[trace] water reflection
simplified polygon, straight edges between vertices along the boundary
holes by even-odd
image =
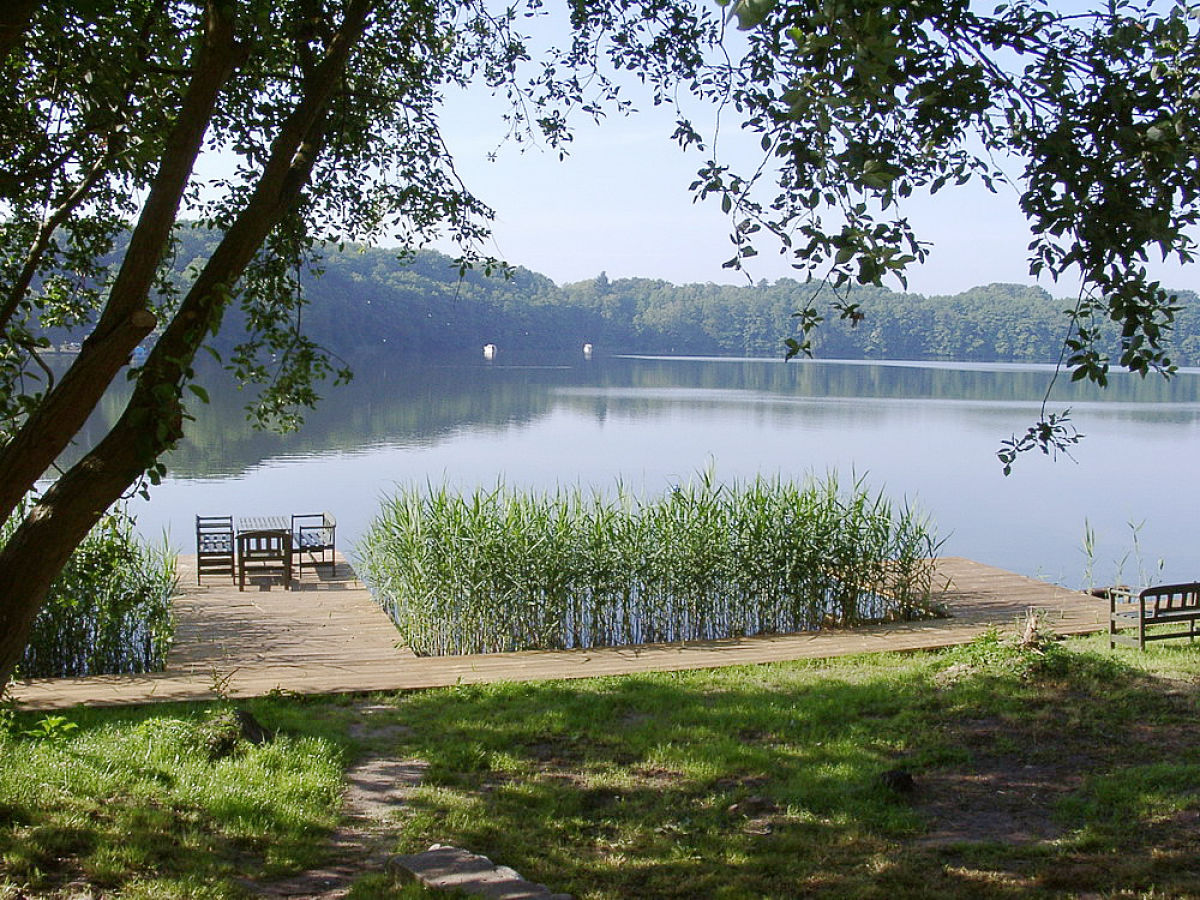
[[[961,414],[982,422],[994,421],[999,410],[1036,414],[1054,371],[1046,366],[951,367],[946,364],[881,364],[798,361],[623,357],[585,361],[574,356],[535,363],[510,356],[486,363],[473,357],[405,361],[377,358],[360,362],[350,385],[332,389],[299,432],[285,436],[253,430],[245,419],[245,398],[220,371],[206,372],[212,404],[195,407],[186,438],[166,461],[170,470],[182,477],[235,476],[268,459],[388,446],[429,447],[465,429],[484,434],[522,427],[560,406],[603,422],[611,415],[651,420],[682,404],[697,415],[740,407],[761,421],[806,417],[851,424],[864,418],[908,416],[908,401],[959,403]],[[1059,380],[1052,395],[1051,408],[1099,409],[1118,421],[1193,423],[1200,417],[1200,376],[1188,372],[1171,380],[1115,375],[1107,391]],[[119,416],[127,392],[107,395],[85,432],[81,448],[89,445]]]
[[[1200,420],[1200,376],[1190,371],[1170,381],[1115,375],[1107,392],[1058,379],[1049,408],[1073,407],[1073,420],[1088,437],[1076,455],[1079,462],[1023,459],[1012,479],[1003,478],[994,455],[1000,441],[1034,421],[1053,373],[1049,367],[629,358],[524,359],[504,353],[485,363],[475,349],[458,357],[408,361],[387,358],[359,361],[352,384],[332,391],[299,433],[283,436],[253,431],[244,419],[244,396],[219,382],[210,389],[212,405],[197,408],[185,441],[167,458],[168,481],[136,509],[144,534],[169,530],[177,546],[188,548],[194,513],[279,513],[327,508],[336,513],[348,544],[367,527],[381,496],[398,483],[445,481],[468,488],[502,478],[512,485],[551,489],[562,482],[610,490],[619,478],[632,488],[654,493],[710,464],[726,479],[780,474],[791,479],[836,468],[846,479],[866,473],[871,484],[929,510],[947,542],[945,552],[1076,585],[1089,564],[1081,550],[1085,520],[1100,534],[1094,578],[1137,580],[1138,569],[1193,579],[1190,522],[1200,491],[1189,474]],[[95,416],[91,436],[120,413],[120,397],[109,397]]]

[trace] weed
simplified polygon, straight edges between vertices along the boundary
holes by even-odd
[[[77,724],[62,715],[47,715],[40,719],[33,728],[22,731],[22,735],[28,738],[50,742],[58,742],[63,740],[78,728]]]

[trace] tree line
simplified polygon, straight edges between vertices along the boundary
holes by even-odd
[[[799,333],[792,314],[828,292],[791,278],[753,284],[677,284],[649,278],[610,279],[605,276],[560,286],[544,275],[517,266],[507,277],[470,270],[461,275],[453,258],[428,249],[403,262],[394,250],[350,246],[329,252],[316,271],[301,271],[297,289],[303,299],[304,326],[322,334],[327,348],[350,360],[378,350],[407,354],[452,352],[493,342],[504,350],[574,350],[589,342],[600,352],[773,357],[783,355],[785,341]],[[1055,362],[1062,345],[1071,298],[1056,298],[1040,287],[991,283],[950,296],[927,296],[874,286],[857,286],[851,295],[861,318],[830,317],[811,336],[814,355],[824,358]],[[1182,306],[1167,346],[1176,365],[1200,366],[1200,309],[1192,292],[1180,292]],[[203,232],[185,233],[176,259],[183,272],[208,252]],[[224,329],[216,349],[230,352],[241,327]],[[1107,336],[1113,357],[1119,355],[1115,325]]]

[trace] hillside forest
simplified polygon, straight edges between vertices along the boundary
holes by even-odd
[[[571,350],[591,342],[598,352],[770,357],[783,355],[785,340],[798,332],[792,314],[812,297],[815,285],[789,279],[753,284],[676,284],[647,278],[596,278],[560,286],[541,274],[517,266],[506,276],[469,270],[462,274],[453,259],[435,251],[423,251],[402,262],[393,249],[350,246],[326,249],[318,269],[300,271],[299,288],[305,300],[302,328],[338,356],[348,360],[375,351],[412,355],[453,351],[493,343],[504,351]],[[1071,298],[1056,298],[1040,287],[990,283],[953,296],[926,296],[878,287],[856,287],[851,299],[861,305],[862,318],[852,322],[829,317],[811,340],[815,357],[830,359],[887,359],[1019,362],[1056,362],[1065,335]],[[1200,366],[1200,310],[1195,293],[1182,290],[1169,353],[1176,366]],[[216,238],[201,229],[185,229],[181,234],[173,263],[182,284],[210,253]],[[214,348],[225,353],[239,338],[242,327],[223,328]],[[52,334],[55,343],[79,339],[79,335]],[[1115,327],[1111,349],[1117,357]]]

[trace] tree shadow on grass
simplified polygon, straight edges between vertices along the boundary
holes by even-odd
[[[596,897],[879,895],[1004,896],[1063,891],[1067,871],[1079,890],[1198,890],[1198,874],[1185,864],[1195,830],[1176,830],[1166,854],[1157,824],[1163,816],[1193,815],[1200,798],[1183,790],[1170,797],[1137,774],[1153,767],[1159,780],[1186,782],[1193,773],[1200,729],[1194,722],[1195,691],[1184,694],[1110,655],[1049,647],[1032,654],[1000,645],[887,664],[877,668],[860,664],[787,665],[560,683],[455,688],[400,699],[398,717],[414,728],[403,750],[428,760],[430,787],[413,798],[405,835],[413,850],[426,842],[452,843],[492,857],[553,888]],[[906,792],[884,773],[910,772],[913,789]]]

